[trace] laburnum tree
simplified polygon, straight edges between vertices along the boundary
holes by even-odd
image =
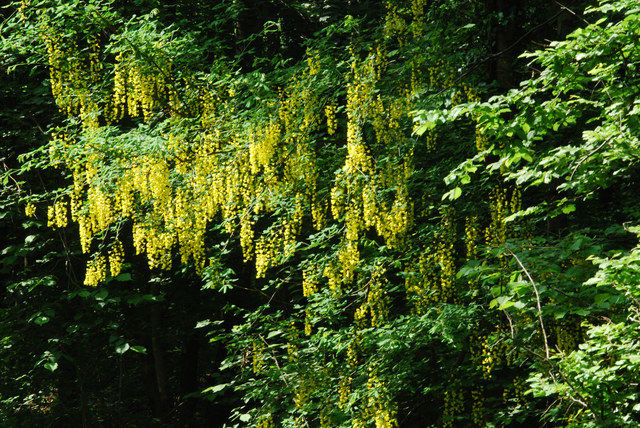
[[[11,242],[2,251],[2,383],[0,397],[5,424],[93,425],[394,427],[399,426],[618,426],[638,423],[638,311],[636,162],[638,158],[638,3],[630,0],[541,5],[532,1],[292,1],[140,2],[24,0],[5,8],[1,45],[5,103],[2,112],[11,146],[5,152],[2,226]]]

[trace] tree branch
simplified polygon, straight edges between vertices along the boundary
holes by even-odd
[[[516,254],[509,248],[505,244],[505,249],[509,252],[512,257],[514,257],[517,262],[523,271],[526,275],[532,285],[536,298],[538,316],[541,327],[542,332],[545,351],[546,359],[550,359],[550,354],[549,349],[546,331],[544,325],[541,310],[541,305],[540,296],[535,282],[530,274]]]

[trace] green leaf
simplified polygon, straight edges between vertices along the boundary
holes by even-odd
[[[44,368],[50,371],[50,372],[54,372],[58,367],[58,363],[56,362],[48,362],[43,364]]]
[[[34,323],[41,326],[49,322],[50,321],[50,317],[42,315],[43,316],[38,316],[38,317],[34,319]]]
[[[416,135],[420,136],[422,135],[428,130],[435,128],[435,123],[431,122],[425,122],[419,126],[414,132]]]
[[[276,331],[272,331],[267,335],[267,339],[269,339],[282,333],[282,331],[280,330],[274,330]]]
[[[129,344],[125,342],[126,343],[121,343],[117,345],[116,344],[115,351],[116,353],[122,355],[120,354],[124,354],[127,350],[131,349]]]
[[[132,279],[132,277],[130,273],[121,273],[115,277],[115,280],[120,282],[131,281]]]
[[[132,350],[132,351],[146,355],[147,354],[147,350],[144,346],[138,345],[134,345],[129,348]]]
[[[451,196],[451,200],[453,200],[457,199],[461,196],[462,192],[462,191],[460,187],[455,187]]]
[[[596,304],[600,304],[608,300],[611,296],[611,294],[607,293],[600,293],[595,296],[594,300]]]
[[[456,188],[452,189],[444,194],[443,193],[442,200],[444,200],[448,199],[452,201],[455,200],[461,196],[462,191],[460,187],[454,187]]]
[[[202,392],[204,393],[208,393],[208,392],[212,393],[216,393],[221,391],[230,385],[227,383],[223,384],[221,384],[217,385],[207,388]]]

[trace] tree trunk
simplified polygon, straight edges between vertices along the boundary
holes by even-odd
[[[160,302],[154,301],[151,306],[151,353],[153,357],[155,376],[161,413],[160,417],[165,418],[168,413],[170,402],[168,375],[166,369],[164,354],[164,348],[162,340],[162,308]],[[157,283],[152,281],[151,290],[151,294],[156,297],[158,296]]]
[[[198,377],[198,368],[199,342],[198,338],[192,335],[184,342],[182,353],[181,362],[180,387],[182,398],[191,393],[197,392],[198,388],[197,375]],[[182,411],[185,422],[189,420],[195,415],[197,402],[194,398],[187,398],[184,403]]]

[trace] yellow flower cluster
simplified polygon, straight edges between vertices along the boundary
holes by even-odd
[[[487,244],[491,246],[498,246],[504,243],[507,237],[507,229],[504,220],[508,213],[508,203],[507,190],[496,186],[491,191],[489,195],[489,199],[491,222],[485,232],[485,239]]]
[[[305,307],[305,322],[304,329],[305,335],[309,336],[310,335],[312,334],[312,329],[314,324],[312,320],[314,313],[311,307],[307,307],[306,309]]]
[[[344,375],[340,377],[339,384],[339,400],[338,404],[340,409],[344,410],[349,402],[350,400],[351,389],[351,385],[353,380],[351,376]]]
[[[279,122],[273,117],[269,124],[262,130],[258,130],[255,134],[250,136],[249,154],[252,172],[253,174],[257,174],[262,169],[270,171],[269,165],[276,152],[282,133]]]
[[[24,211],[25,209],[25,215],[28,217],[35,217],[36,211],[36,206],[32,203],[27,203],[25,206]]]
[[[454,85],[455,77],[455,72],[453,67],[448,63],[441,59],[437,59],[431,66],[426,69],[429,76],[429,84],[431,87],[440,89],[449,88]]]
[[[565,319],[558,321],[555,330],[556,330],[557,346],[560,351],[567,354],[577,349],[582,340],[583,332],[579,319]]]
[[[306,53],[307,55],[308,73],[310,77],[319,73],[321,69],[320,59],[321,59],[320,53],[318,50],[314,50],[308,49]]]
[[[444,404],[442,416],[442,427],[452,427],[456,426],[455,421],[456,416],[462,414],[464,411],[464,398],[463,391],[453,386],[444,393]]]
[[[386,287],[388,282],[385,276],[386,270],[379,262],[375,267],[371,275],[371,285],[367,297],[367,302],[370,307],[371,315],[371,325],[375,327],[383,325],[387,320],[389,313],[389,299],[387,295]]]
[[[71,146],[73,142],[69,136],[69,135],[62,133],[57,133],[52,135],[52,139],[49,143],[48,152],[49,160],[51,164],[57,167],[62,165],[65,161],[64,157],[66,152]]]
[[[347,348],[347,361],[349,366],[353,368],[357,367],[359,362],[359,346],[360,338],[358,334],[352,339]]]
[[[479,221],[478,216],[466,217],[465,229],[465,233],[466,257],[467,261],[474,260],[479,256],[478,245],[480,243],[481,231],[479,225]]]
[[[386,107],[381,96],[378,94],[368,112],[373,120],[373,125],[376,135],[376,141],[383,147],[391,147],[396,143],[403,141],[405,137],[399,122],[408,117],[410,108],[410,104],[406,97],[399,97],[389,100]]]
[[[106,260],[104,256],[99,255],[88,261],[85,276],[84,285],[89,286],[95,287],[106,279]]]
[[[25,21],[26,19],[26,13],[25,13],[30,5],[29,6],[30,1],[28,0],[21,0],[19,11],[21,21]]]
[[[424,144],[424,148],[427,153],[433,152],[436,148],[437,144],[438,134],[437,130],[433,129],[431,130],[427,130],[423,135],[424,140],[425,140]]]
[[[477,216],[470,217],[467,217],[465,225],[466,260],[469,261],[478,259],[479,255],[478,246],[480,244],[481,236],[481,230],[479,224],[479,220]],[[473,279],[468,282],[470,291],[476,291],[473,295],[475,298],[477,291],[477,287],[478,285],[476,280]]]
[[[264,353],[265,349],[265,344],[260,340],[254,340],[253,343],[252,355],[253,371],[255,374],[259,374],[263,370],[265,366],[265,357]]]
[[[454,94],[452,100],[452,105],[456,105],[461,103],[470,102],[480,102],[480,97],[477,90],[465,83],[463,83]]]
[[[100,188],[98,187],[90,186],[87,192],[87,201],[88,221],[90,229],[89,235],[105,230],[115,219],[115,214],[112,205],[111,197]]]
[[[478,127],[476,127],[475,134],[475,142],[478,152],[481,152],[485,150],[489,147],[489,142],[488,138],[484,132]]]
[[[510,213],[514,213],[520,210],[521,208],[522,199],[522,195],[519,189],[515,188],[516,189],[513,189],[509,206],[510,209]]]
[[[317,284],[317,279],[312,269],[307,269],[303,271],[303,283],[302,281],[303,294],[306,298],[317,292],[318,287]]]
[[[353,428],[362,428],[370,426],[370,422],[374,422],[376,428],[392,428],[398,426],[396,405],[388,393],[386,383],[379,377],[376,366],[370,366],[369,369],[367,384],[368,395],[365,403],[362,403],[365,407],[361,413],[355,416],[352,425]]]
[[[434,253],[427,247],[422,252],[418,260],[409,264],[404,268],[407,275],[405,281],[405,286],[407,298],[412,303],[412,312],[419,315],[423,314],[435,303],[439,301],[439,280],[438,273],[436,269],[437,264]]]
[[[68,201],[61,199],[57,199],[53,205],[48,207],[48,227],[55,228],[62,228],[67,226],[68,220]]]
[[[367,298],[365,302],[357,309],[354,315],[354,319],[356,326],[360,329],[367,327],[366,322],[367,314],[371,315],[371,326],[375,327],[383,325],[387,320],[389,312],[389,301],[386,290],[387,280],[385,277],[386,269],[382,265],[378,263],[374,267],[368,287]]]
[[[503,401],[506,405],[509,401],[514,401],[519,405],[523,406],[527,404],[527,399],[525,395],[527,389],[526,380],[524,377],[519,376],[514,378],[511,385],[506,387],[503,392]]]
[[[150,269],[159,268],[166,270],[172,268],[172,263],[171,250],[174,246],[176,239],[175,235],[170,232],[158,232],[156,231],[154,235],[146,237],[146,247],[145,249]]]
[[[329,103],[325,108],[325,112],[327,127],[327,134],[331,135],[335,134],[337,130],[337,121],[336,116],[337,104],[333,103]]]
[[[122,244],[117,238],[113,243],[108,255],[110,272],[111,276],[115,277],[120,274],[122,267],[124,259],[124,252]]]
[[[507,216],[521,209],[521,191],[517,188],[513,189],[510,193],[507,189],[496,186],[491,191],[489,195],[491,223],[485,230],[485,238],[487,245],[495,247],[504,243],[508,236],[514,234],[504,221]]]
[[[68,34],[64,35],[49,26],[46,19],[41,19],[41,33],[47,49],[52,94],[60,111],[69,117],[79,115],[84,129],[97,129],[99,125],[99,107],[92,93],[91,84],[97,82],[101,68],[101,64],[99,60],[101,49],[97,35],[91,35],[87,38],[88,50],[88,56],[83,54],[74,36]]]
[[[338,297],[342,295],[342,279],[340,275],[340,272],[337,267],[335,262],[330,261],[323,270],[323,276],[328,280],[328,286],[334,297]]]
[[[414,38],[419,38],[422,36],[423,32],[422,18],[424,13],[424,9],[427,3],[427,0],[412,0],[411,4],[411,8],[413,19],[411,26]]]
[[[273,428],[274,426],[273,418],[271,413],[267,413],[269,414],[264,414],[259,417],[257,422],[256,423],[255,427],[258,428]]]
[[[253,227],[254,223],[247,214],[240,219],[240,242],[244,257],[245,262],[249,261],[253,254],[254,232]]]
[[[293,322],[291,322],[287,331],[287,339],[289,340],[286,345],[287,345],[287,350],[289,361],[293,362],[298,360],[299,354],[299,350],[296,344],[300,336],[300,332]]]
[[[119,186],[116,190],[114,196],[114,210],[120,212],[121,217],[130,217],[134,212],[134,178],[135,176],[131,170],[127,170],[124,174]]]
[[[487,340],[485,340],[482,345],[482,357],[481,364],[483,376],[484,379],[491,379],[493,370],[497,363],[497,360],[494,350]]]
[[[106,116],[107,122],[113,123],[123,118],[126,113],[131,117],[143,117],[145,121],[151,120],[154,109],[159,108],[159,99],[168,95],[165,83],[165,76],[169,75],[171,69],[170,62],[158,70],[143,70],[136,61],[133,52],[120,52],[116,57],[116,61],[114,73],[114,85],[112,101],[108,108],[109,112]],[[178,104],[175,100],[173,104]]]
[[[320,230],[324,229],[327,225],[328,221],[327,215],[328,209],[328,200],[319,198],[316,192],[314,192],[312,197],[311,210],[311,214],[313,222],[314,227],[316,230]]]
[[[124,117],[127,99],[126,90],[127,92],[126,82],[127,72],[125,64],[123,63],[124,53],[120,52],[115,59],[116,63],[114,69],[114,87],[113,91],[112,104],[107,107],[109,111],[105,116],[108,123],[113,123],[120,120]]]
[[[205,89],[203,89],[200,95],[200,105],[202,118],[201,121],[202,126],[204,129],[215,128],[217,120],[219,119],[217,112],[218,108],[222,102],[218,94],[212,91]]]
[[[408,26],[406,21],[399,14],[396,6],[390,2],[386,2],[385,4],[387,11],[383,30],[384,38],[387,39],[396,38],[400,46],[404,46],[408,40],[407,30]]]
[[[317,387],[316,380],[314,376],[306,375],[308,376],[301,376],[298,381],[294,390],[294,398],[293,396],[294,403],[297,409],[302,409],[309,403],[311,396]]]
[[[478,426],[485,426],[485,392],[483,386],[479,386],[471,391],[472,401],[472,415],[474,424]]]
[[[337,257],[341,268],[341,278],[336,280],[346,284],[351,283],[355,278],[355,270],[360,260],[360,254],[358,249],[358,245],[356,241],[347,240],[347,241],[343,243],[339,250]]]
[[[411,202],[405,186],[398,195],[389,210],[381,212],[377,217],[376,229],[381,236],[385,238],[385,241],[390,248],[402,248],[413,226],[413,203]]]
[[[277,241],[268,237],[263,235],[258,240],[256,243],[255,256],[256,272],[256,276],[260,278],[264,277],[267,271],[274,263],[277,256],[277,249],[276,247]]]
[[[440,302],[457,302],[459,298],[456,288],[456,273],[454,244],[456,240],[456,232],[455,211],[452,207],[448,207],[443,210],[441,224],[440,228],[441,234],[437,249],[437,263],[441,266],[440,281],[441,291],[440,298]]]
[[[73,61],[68,61],[67,58],[74,58],[62,45],[66,42],[47,26],[43,26],[43,32],[47,48],[52,93],[60,110],[71,116],[77,111],[77,107],[73,101],[72,95],[65,92],[69,83],[74,84],[81,80],[79,69]],[[77,49],[77,43],[73,47]]]
[[[495,368],[502,365],[511,366],[515,360],[517,354],[507,341],[500,339],[504,334],[497,325],[494,332],[488,335],[478,334],[470,340],[470,347],[471,359],[476,367],[481,370],[484,379],[491,379]]]
[[[408,101],[417,96],[418,96],[422,88],[424,82],[423,81],[421,63],[421,56],[411,61],[411,75],[409,96],[407,98]]]

